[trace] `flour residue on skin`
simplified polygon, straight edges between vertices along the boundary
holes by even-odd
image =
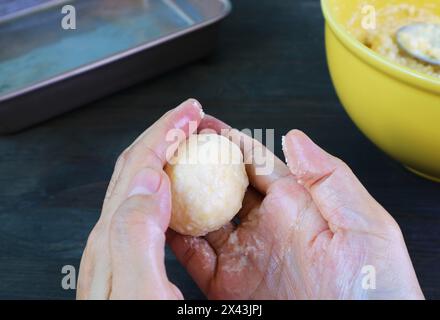
[[[282,146],[282,150],[285,156],[286,164],[290,169],[288,158],[287,155],[286,140],[286,136],[283,135],[281,141]]]
[[[202,261],[201,266],[203,269],[207,269],[211,267],[215,259],[214,255],[209,250],[207,245],[201,243],[202,240],[198,238],[194,237],[191,237],[187,236],[189,237],[184,237],[183,241],[184,241],[186,245],[190,247],[190,249],[195,251],[196,252],[200,255],[201,255]]]
[[[248,239],[248,241],[241,243],[236,230],[230,235],[226,245],[229,249],[226,253],[222,254],[225,262],[222,267],[223,271],[230,273],[237,273],[242,271],[249,266],[250,262],[257,260],[263,256],[264,242],[254,236]]]
[[[282,136],[282,149],[285,155],[286,163],[287,166],[290,170],[295,176],[298,184],[303,185],[305,184],[304,180],[299,177],[301,177],[305,176],[307,172],[306,170],[301,170],[302,164],[300,160],[297,160],[296,165],[297,166],[293,166],[289,163],[287,155],[286,136]]]

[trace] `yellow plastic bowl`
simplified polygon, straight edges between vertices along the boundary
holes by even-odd
[[[416,71],[389,61],[368,48],[348,33],[344,26],[357,10],[361,10],[361,5],[369,4],[381,9],[384,5],[403,3],[421,5],[428,3],[436,3],[440,12],[440,6],[438,0],[425,1],[421,0],[320,0],[326,21],[325,29],[327,58],[332,79],[338,95],[348,114],[364,134],[389,155],[403,163],[410,170],[424,177],[440,182],[440,80],[436,78]]]

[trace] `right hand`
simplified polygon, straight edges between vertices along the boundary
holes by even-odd
[[[246,194],[243,207],[239,213],[240,224],[236,226],[231,223],[203,238],[184,237],[168,229],[168,242],[178,258],[208,297],[216,299],[369,299],[424,299],[420,288],[399,227],[387,211],[375,201],[348,167],[340,160],[328,154],[317,146],[302,132],[294,130],[286,136],[284,150],[289,167],[275,156],[275,167],[271,175],[257,176],[253,165],[247,165],[248,175],[252,186]],[[364,266],[372,266],[376,274],[376,290],[365,289],[362,284],[364,276],[363,271]],[[208,128],[218,131],[229,127],[215,118],[205,117],[199,129]],[[228,135],[242,138],[245,142],[243,151],[245,159],[253,153],[245,147],[253,144],[252,139],[234,130],[229,130]]]

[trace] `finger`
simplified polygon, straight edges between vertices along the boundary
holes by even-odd
[[[102,221],[98,221],[90,235],[81,260],[80,272],[78,284],[77,297],[80,299],[108,299],[111,289],[112,268],[111,253],[109,244],[110,240],[110,226],[105,225]],[[162,181],[162,177],[153,170],[145,167],[135,178],[132,184],[134,192],[145,192],[145,185],[150,186],[158,185]],[[170,213],[162,215],[158,218],[163,219],[162,224],[165,225],[168,223]]]
[[[217,255],[219,254],[221,249],[224,244],[228,239],[230,235],[235,229],[234,223],[232,222],[228,222],[218,230],[211,232],[204,236],[204,237],[209,244],[214,250]]]
[[[185,236],[177,233],[171,229],[168,229],[166,234],[167,242],[174,253],[177,259],[184,267],[191,276],[201,290],[206,294],[209,290],[210,283],[214,276],[217,262],[217,257],[214,250],[204,238]]]
[[[228,131],[233,128],[229,125],[218,119],[210,115],[205,115],[201,122],[200,123],[198,129],[199,133],[205,130],[212,130],[218,134],[221,134],[221,131],[224,130]]]
[[[77,299],[82,300],[103,300],[108,298],[111,286],[110,259],[100,259],[101,253],[108,248],[108,240],[100,230],[102,228],[97,224],[94,228],[89,236],[85,249],[82,256],[80,265],[77,289]]]
[[[235,143],[240,146],[243,153],[247,173],[250,182],[253,187],[263,194],[266,194],[271,186],[280,179],[290,174],[290,173],[286,165],[262,144],[249,136],[235,129],[231,129],[226,135]]]
[[[108,219],[111,219],[111,215],[121,204],[125,199],[127,195],[127,188],[134,175],[143,167],[150,167],[160,171],[163,168],[169,158],[175,151],[180,143],[197,130],[197,127],[203,117],[203,113],[200,105],[194,98],[186,101],[176,108],[166,114],[142,134],[139,137],[131,146],[124,151],[118,160],[115,172],[115,176],[111,180],[109,189],[104,203],[103,216],[109,215]]]
[[[347,165],[340,160],[328,154],[311,141],[305,134],[297,130],[293,130],[286,135],[284,145],[284,151],[289,168],[299,183],[305,186],[311,195],[320,212],[328,223],[334,233],[339,229],[352,229],[362,231],[371,231],[373,226],[377,230],[384,230],[381,228],[396,224],[389,215],[372,197],[359,181]]]
[[[168,280],[165,268],[165,232],[168,227],[171,209],[170,183],[164,171],[156,171],[152,169],[144,169],[137,174],[131,185],[128,199],[124,201],[113,217],[110,232],[110,246],[112,273],[111,299],[163,299],[176,298],[175,292]]]
[[[166,163],[173,154],[179,144],[191,134],[197,131],[197,128],[204,116],[201,104],[196,99],[189,99],[174,109],[169,111],[137,138],[129,148],[130,149],[142,148],[145,146],[153,151],[162,161],[162,166],[166,164]],[[176,134],[173,134],[169,131],[176,131]]]
[[[264,199],[262,195],[253,188],[248,188],[245,194],[243,201],[242,207],[237,215],[240,220],[240,223],[246,222],[247,218],[253,218],[248,215],[253,212],[254,209],[258,209]]]
[[[270,186],[279,179],[290,174],[290,172],[286,165],[261,143],[247,135],[235,129],[231,129],[231,127],[217,119],[211,116],[206,116],[199,125],[199,131],[210,129],[215,131],[219,134],[224,135],[238,146],[239,146],[243,154],[245,164],[250,183],[261,193],[266,194]]]
[[[82,299],[101,300],[108,299],[111,288],[111,265],[109,249],[109,243],[108,228],[102,221],[98,221],[89,235],[86,246],[81,259],[78,282],[77,293],[77,298]]]

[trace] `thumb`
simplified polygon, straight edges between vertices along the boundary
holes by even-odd
[[[308,190],[325,220],[329,223],[331,229],[334,233],[339,229],[344,229],[369,232],[374,231],[381,233],[398,228],[396,222],[388,213],[368,192],[347,165],[339,159],[324,151],[302,132],[297,130],[291,130],[284,139],[284,152],[290,170],[297,180],[301,184]]]
[[[166,274],[164,261],[165,243],[165,232],[169,225],[171,206],[170,184],[166,173],[149,168],[143,168],[134,178],[129,188],[128,197],[117,210],[112,219],[110,231],[110,248],[112,276],[111,298],[129,299],[131,298],[152,299],[170,298],[169,294],[172,290]]]

